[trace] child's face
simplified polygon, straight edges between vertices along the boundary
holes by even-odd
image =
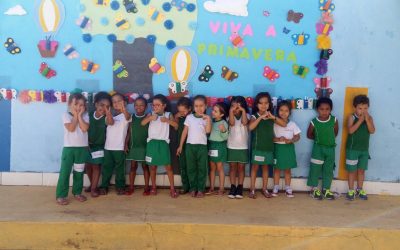
[[[355,112],[358,117],[363,115],[363,114],[367,113],[369,108],[368,104],[358,104],[355,108]]]
[[[258,108],[260,113],[264,113],[268,111],[269,107],[269,101],[268,97],[264,97],[260,98],[258,103],[257,104],[257,108]]]
[[[212,110],[212,117],[215,119],[221,119],[223,116],[222,112],[221,112],[219,107],[217,106],[219,105],[215,105]]]
[[[183,116],[184,117],[188,115],[190,111],[191,110],[186,107],[187,106],[179,105],[181,106],[177,106],[178,114],[179,112],[180,116]]]
[[[114,109],[118,111],[122,111],[123,107],[125,107],[126,104],[123,98],[119,95],[114,95],[112,98],[112,105]]]
[[[78,113],[82,111],[83,113],[86,109],[85,101],[81,99],[76,99],[74,98],[69,105],[69,109],[72,111],[76,111],[74,112]]]
[[[206,105],[204,101],[205,100],[198,99],[194,101],[194,109],[195,113],[201,115],[205,113],[206,109]]]
[[[323,103],[318,107],[317,111],[319,115],[320,118],[327,119],[329,116],[331,112],[331,109],[329,104]]]
[[[110,108],[110,104],[109,100],[105,99],[104,99],[102,100],[101,100],[95,104],[96,112],[101,115],[105,115],[106,111]]]
[[[164,112],[166,105],[161,102],[162,101],[158,99],[154,99],[152,104],[153,108],[153,111],[158,114],[164,113]]]
[[[283,119],[283,120],[287,120],[290,114],[289,108],[285,105],[284,105],[280,107],[278,113],[279,111],[279,117]]]
[[[141,115],[144,114],[144,113],[146,109],[146,105],[144,101],[140,99],[139,99],[135,101],[134,106],[136,113],[137,114]]]
[[[241,107],[241,103],[237,102],[232,102],[232,107],[234,108],[233,110],[233,114],[235,115],[239,115],[241,114],[241,110],[239,108]]]

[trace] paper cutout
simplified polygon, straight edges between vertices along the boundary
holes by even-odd
[[[293,73],[296,75],[300,76],[301,78],[305,78],[309,71],[309,68],[304,66],[299,66],[301,65],[294,64],[293,67]]]
[[[321,22],[324,23],[333,24],[334,21],[331,13],[329,12],[323,12],[321,16],[322,16],[321,18]]]
[[[206,65],[203,71],[198,78],[199,81],[209,82],[210,78],[214,75],[214,71],[212,69],[210,65]]]
[[[277,36],[276,35],[275,25],[274,27],[274,25],[270,25],[267,30],[265,36],[266,34],[266,37],[272,36],[273,37]]]
[[[236,16],[248,16],[248,12],[247,8],[248,0],[217,0],[213,1],[205,1],[203,5],[205,9],[206,10],[210,12],[215,12],[224,14],[228,14]]]
[[[263,76],[268,79],[269,79],[269,81],[273,82],[280,77],[280,74],[276,71],[272,69],[268,66],[265,66],[264,69]]]
[[[314,82],[316,86],[316,87],[314,90],[314,91],[317,95],[318,98],[323,97],[330,97],[330,96],[333,92],[333,91],[330,87],[331,78],[329,77],[324,77],[322,78],[314,78]]]
[[[149,68],[153,73],[160,74],[165,72],[165,67],[158,63],[158,60],[156,58],[152,58],[149,65]]]
[[[318,35],[317,40],[317,48],[320,49],[327,49],[331,48],[331,40],[329,36],[323,35]]]
[[[285,34],[286,34],[290,33],[291,29],[290,31],[287,27],[284,27],[282,32]]]
[[[21,50],[15,42],[13,38],[7,38],[6,43],[5,41],[4,46],[10,54],[15,55],[21,53]]]
[[[120,60],[116,60],[114,65],[113,66],[113,71],[115,75],[119,78],[125,78],[129,75],[127,70],[126,69],[126,68]]]
[[[85,59],[84,58],[81,62],[82,68],[83,71],[87,71],[91,73],[92,74],[96,73],[99,68],[99,65]]]
[[[128,21],[120,14],[118,15],[117,16],[115,20],[116,22],[115,26],[121,30],[125,30],[130,28],[130,25]]]
[[[137,13],[138,11],[137,7],[136,6],[136,5],[133,0],[123,0],[123,4],[125,8],[127,13]]]
[[[236,32],[234,32],[230,37],[229,39],[235,48],[236,47],[243,47],[245,44],[242,37]]]
[[[320,57],[320,59],[329,60],[330,56],[333,54],[333,50],[331,49],[324,49],[326,50],[321,50]]]
[[[29,90],[28,93],[29,97],[30,95],[31,101],[33,101],[39,102],[43,101],[43,91],[39,90]]]
[[[268,17],[270,16],[270,12],[266,10],[263,11],[263,16]]]
[[[57,51],[58,47],[58,42],[56,41],[51,41],[49,36],[44,40],[40,40],[37,46],[42,57],[45,58],[50,58],[54,57]]]
[[[32,101],[32,97],[29,95],[29,91],[27,90],[24,90],[20,91],[18,96],[18,100],[24,104],[28,104],[29,103]]]
[[[288,22],[293,21],[295,23],[299,23],[300,21],[303,17],[304,16],[303,13],[299,12],[294,12],[293,10],[289,10],[287,14],[287,20]]]
[[[25,15],[27,14],[26,10],[22,6],[18,4],[19,5],[16,5],[10,8],[5,12],[3,13],[6,15],[13,15],[13,16],[15,15],[20,16]]]
[[[295,108],[298,109],[304,109],[304,100],[302,98],[298,98],[296,99],[295,100]]]
[[[319,75],[323,75],[322,76],[326,74],[328,70],[328,61],[323,59],[321,59],[316,63],[314,65],[317,69],[316,73]]]
[[[96,5],[103,6],[107,6],[108,5],[110,0],[93,0]]]
[[[54,37],[59,29],[62,25],[64,21],[65,13],[65,9],[63,3],[59,0],[40,0],[38,7],[38,17],[39,23],[43,31],[46,35],[50,35]]]
[[[0,94],[1,94],[3,99],[8,100],[16,99],[17,97],[17,91],[14,89],[9,89],[1,88],[0,90]]]
[[[247,103],[248,107],[253,107],[254,102],[254,98],[251,97],[247,97],[245,98]]]
[[[186,9],[187,5],[188,5],[186,1],[180,0],[172,0],[171,2],[171,6],[172,6],[176,7],[178,11],[183,11],[181,10]]]
[[[46,103],[53,104],[51,103],[56,103],[57,101],[57,99],[55,95],[55,91],[53,90],[44,90],[43,93],[43,101]]]
[[[239,74],[238,73],[231,70],[228,67],[224,66],[222,68],[222,72],[221,74],[222,78],[223,78],[228,81],[231,82],[239,77]]]
[[[52,77],[56,76],[56,71],[50,68],[47,64],[48,63],[42,62],[39,69],[40,74],[48,79],[52,78]]]
[[[76,25],[77,25],[82,29],[87,30],[91,30],[92,26],[92,22],[91,19],[85,16],[80,16],[76,21]]]
[[[329,33],[333,30],[333,26],[331,24],[325,23],[326,24],[322,23],[317,23],[316,26],[316,30],[317,34],[324,35],[329,35]]]
[[[253,36],[253,32],[252,28],[250,24],[247,24],[244,29],[242,35],[244,36],[248,35],[249,36]]]
[[[319,7],[321,11],[331,12],[335,9],[335,5],[332,2],[332,0],[320,0],[319,3],[320,1],[319,6],[321,7]]]
[[[154,7],[150,7],[149,9],[148,16],[149,16],[151,20],[155,21],[160,22],[164,20],[165,16]]]
[[[56,91],[54,94],[57,99],[57,102],[62,103],[64,103],[68,101],[70,94],[71,93],[67,92]]]
[[[294,45],[306,45],[308,41],[308,39],[311,37],[309,36],[311,35],[302,33],[300,34],[294,34],[293,33],[292,38]]]

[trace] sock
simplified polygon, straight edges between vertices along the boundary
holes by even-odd
[[[291,189],[291,187],[287,185],[285,186],[285,190]]]

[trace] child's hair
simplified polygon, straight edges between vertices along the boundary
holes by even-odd
[[[354,97],[353,102],[353,106],[355,107],[360,104],[367,104],[369,107],[369,98],[365,95],[356,95],[358,96]]]
[[[127,103],[127,98],[122,94],[118,92],[116,92],[110,97],[119,96],[120,96],[125,103]]]
[[[249,109],[246,101],[244,97],[242,96],[233,96],[231,99],[230,106],[231,106],[233,102],[241,104],[239,105],[244,108],[247,114],[248,112],[249,114]]]
[[[186,97],[181,97],[178,101],[176,106],[178,107],[179,106],[183,106],[189,110],[192,108],[192,104],[190,99]]]
[[[157,100],[161,101],[161,103],[166,105],[165,109],[164,110],[164,111],[169,112],[170,112],[171,108],[170,102],[169,101],[165,96],[161,94],[158,94],[154,96],[152,100]]]
[[[292,107],[290,101],[286,100],[283,100],[279,102],[277,106],[277,115],[280,119],[281,118],[279,114],[279,111],[282,106],[286,106],[287,107],[289,111],[289,114],[290,116],[291,112]]]
[[[79,92],[75,93],[74,93],[70,95],[68,101],[68,105],[70,105],[74,99],[77,100],[83,100],[86,105],[87,100],[85,96],[81,93],[77,93]]]
[[[97,93],[96,94],[94,98],[94,103],[97,103],[103,100],[107,100],[111,103],[110,104],[112,103],[110,94],[106,92],[102,91]]]
[[[206,106],[207,104],[207,98],[203,95],[196,95],[193,99],[193,103],[197,100],[202,100],[205,104]]]
[[[272,112],[273,108],[273,105],[271,97],[269,93],[267,92],[261,92],[256,95],[253,106],[252,113],[255,114],[259,112],[257,105],[259,103],[260,99],[265,97],[268,98],[269,106],[267,111]]]
[[[316,109],[317,109],[323,104],[327,104],[329,105],[331,110],[333,109],[333,104],[331,99],[327,97],[321,97],[317,100],[316,105]]]
[[[142,102],[146,105],[144,106],[147,107],[148,102],[147,104],[147,99],[146,99],[142,96],[140,96],[136,98],[134,102],[135,103],[137,103],[135,102],[139,100],[144,101]]]
[[[227,106],[224,102],[219,102],[215,104],[216,108],[217,106],[220,112],[223,116],[222,115],[222,119],[226,119],[227,113],[228,113]]]

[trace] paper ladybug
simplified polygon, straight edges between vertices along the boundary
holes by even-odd
[[[83,71],[87,71],[91,73],[92,74],[96,73],[99,68],[99,65],[90,61],[89,61],[85,59],[84,58],[81,62],[82,68]]]
[[[223,78],[228,81],[231,82],[239,77],[239,74],[238,73],[231,70],[228,67],[224,66],[222,68],[222,72],[221,74],[222,78]]]
[[[71,44],[67,44],[64,48],[63,51],[64,55],[69,59],[74,59],[79,57],[79,54]]]
[[[268,79],[272,82],[273,82],[280,77],[280,74],[274,70],[269,67],[270,66],[265,66],[264,69],[263,76]]]
[[[80,16],[76,21],[76,24],[81,28],[86,30],[90,30],[92,26],[92,22],[88,17],[84,16]]]
[[[165,67],[158,63],[158,60],[156,58],[152,58],[149,65],[149,68],[153,73],[160,74],[165,72]]]
[[[199,82],[200,81],[208,82],[213,75],[214,75],[214,71],[212,69],[210,65],[206,65],[203,71],[198,78]]]
[[[316,30],[317,34],[324,35],[329,35],[329,33],[333,30],[333,26],[331,24],[325,23],[326,24],[322,23],[317,23],[316,26]]]
[[[117,28],[119,28],[121,30],[125,30],[130,28],[130,25],[128,21],[121,15],[117,15],[116,19],[115,17],[116,24],[115,24]]]
[[[236,47],[243,47],[245,44],[242,37],[236,32],[234,32],[230,37],[229,39],[235,48]]]
[[[1,96],[2,94],[3,99],[10,100],[12,99],[16,99],[17,97],[17,91],[14,89],[9,89],[1,88],[0,91]]]
[[[42,62],[39,69],[40,74],[47,78],[48,79],[52,78],[52,77],[56,76],[56,71],[48,67],[47,63],[43,62]]]
[[[293,72],[294,74],[299,76],[303,78],[305,78],[309,71],[309,68],[304,66],[299,66],[301,65],[294,64],[293,67]]]
[[[128,14],[129,13],[137,13],[138,11],[138,10],[135,3],[134,4],[133,0],[124,0],[123,3],[124,6]]]

